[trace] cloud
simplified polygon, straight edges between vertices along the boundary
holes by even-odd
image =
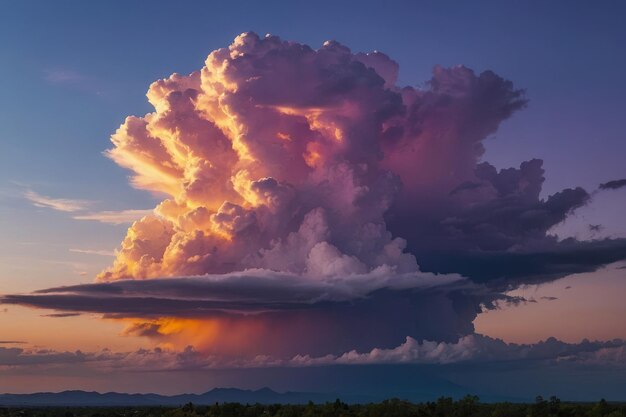
[[[105,313],[122,313],[134,315],[163,315],[167,304],[172,303],[172,309],[166,314],[183,315],[202,315],[212,312],[245,313],[276,310],[307,309],[316,304],[331,302],[351,302],[358,299],[365,299],[378,291],[449,291],[459,289],[481,289],[458,275],[438,275],[427,273],[414,273],[394,274],[390,268],[382,267],[366,274],[354,274],[343,277],[307,278],[292,274],[263,270],[251,270],[235,273],[194,277],[181,277],[144,280],[123,280],[106,283],[83,284],[39,290],[29,295],[4,295],[0,299],[3,303],[12,304],[24,303],[37,307]],[[77,302],[83,298],[92,301],[82,306],[72,306],[63,302],[73,300]],[[191,308],[193,302],[197,302],[195,308]],[[181,309],[176,311],[179,301]],[[97,299],[103,300],[98,304]]]
[[[140,349],[128,352],[116,352],[106,349],[95,352],[83,352],[79,350],[72,352],[38,348],[8,348],[0,347],[0,370],[5,367],[23,369],[27,368],[74,367],[79,366],[88,367],[107,372],[117,369],[123,369],[127,371],[145,371],[149,372],[163,370],[178,370],[207,367],[215,367],[215,359],[210,357],[203,357],[190,346],[180,350],[158,348],[150,349]]]
[[[41,315],[41,317],[60,318],[73,317],[81,315],[80,313],[52,313],[54,314],[49,314]]]
[[[85,254],[89,255],[108,256],[115,256],[115,252],[111,250],[104,250],[84,249],[70,248],[69,251],[75,253]]]
[[[39,194],[31,190],[27,190],[24,194],[24,197],[33,203],[37,207],[47,208],[63,212],[76,213],[81,212],[83,213],[73,215],[73,218],[79,220],[88,220],[111,224],[120,224],[131,223],[153,213],[153,209],[134,209],[114,211],[86,211],[96,202],[85,200],[53,198]]]
[[[626,187],[626,179],[622,179],[618,180],[615,180],[609,181],[605,183],[600,184],[599,189],[602,190],[613,190],[618,189],[624,187]]]
[[[457,250],[424,252],[428,255],[421,258],[421,268],[427,271],[432,270],[442,273],[452,272],[471,277],[474,282],[485,283],[494,289],[498,289],[525,284],[536,284],[557,279],[570,274],[596,271],[599,265],[605,265],[623,259],[626,252],[626,239],[607,239],[581,242],[570,238],[557,243],[555,239],[546,239],[535,248],[522,248],[512,251],[501,251]]]
[[[66,212],[73,212],[85,210],[93,203],[85,200],[67,199],[53,198],[41,195],[31,190],[29,190],[24,193],[24,197],[33,203],[36,207],[48,208],[59,211]]]
[[[222,275],[141,280],[127,280],[44,289],[30,294],[3,295],[0,302],[73,313],[84,312],[102,314],[109,318],[132,320],[125,334],[155,337],[167,336],[186,344],[189,339],[197,340],[203,350],[228,355],[236,353],[245,354],[292,355],[303,352],[327,354],[357,347],[367,349],[382,345],[395,346],[409,334],[441,340],[456,340],[458,334],[466,334],[474,330],[471,323],[480,310],[481,300],[499,297],[486,295],[484,289],[471,283],[459,276],[416,273],[395,273],[387,267],[364,274],[355,274],[344,277],[309,277],[264,270],[253,270]],[[248,343],[240,344],[240,336],[247,334]],[[394,320],[396,324],[389,327],[389,320]]]
[[[81,220],[88,220],[117,225],[118,224],[132,223],[150,214],[154,211],[150,209],[143,210],[131,209],[132,210],[108,211],[90,212],[83,214],[73,216],[74,219]]]
[[[501,340],[477,334],[472,334],[461,338],[455,343],[425,341],[419,342],[409,336],[404,343],[392,349],[374,349],[366,353],[351,351],[338,356],[328,355],[323,357],[297,356],[287,362],[288,365],[303,366],[336,365],[397,364],[447,364],[469,362],[479,363],[483,362],[524,361],[563,361],[586,364],[602,364],[616,366],[624,366],[626,357],[626,341],[618,340],[600,342],[584,340],[580,343],[568,343],[552,338],[533,344],[522,344],[506,343]]]
[[[44,71],[44,80],[50,84],[56,86],[68,88],[99,96],[104,96],[109,95],[112,91],[111,86],[107,86],[105,82],[97,77],[85,74],[72,69],[62,68],[56,68],[52,69],[48,69]]]
[[[228,47],[211,52],[202,69],[186,76],[177,74],[151,84],[147,96],[155,111],[142,117],[130,116],[112,136],[113,148],[106,152],[111,159],[133,172],[133,186],[169,196],[148,216],[131,226],[113,265],[98,276],[102,280],[222,273],[261,268],[304,274],[339,274],[356,271],[363,273],[387,264],[405,271],[418,271],[416,258],[423,269],[435,272],[459,272],[481,282],[511,279],[513,285],[538,282],[596,267],[623,258],[624,241],[588,245],[578,242],[559,243],[547,231],[590,201],[591,195],[580,187],[562,190],[544,199],[539,198],[545,174],[539,159],[522,162],[519,167],[499,170],[482,160],[484,139],[497,130],[499,124],[526,105],[524,92],[489,70],[478,74],[465,67],[435,68],[425,89],[395,86],[399,65],[382,53],[356,54],[337,42],[326,42],[319,49],[269,36],[262,38],[253,33],[243,33]],[[583,255],[586,264],[567,267],[556,255],[569,251]],[[504,259],[533,256],[534,268],[508,267]],[[485,263],[486,275],[466,264]]]
[[[549,231],[591,200],[592,194],[577,186],[542,197],[545,170],[540,158],[521,162],[518,167],[498,169],[484,159],[484,142],[506,120],[528,104],[523,90],[491,71],[477,73],[463,66],[435,67],[423,88],[397,85],[398,64],[384,53],[357,53],[333,40],[317,47],[244,32],[227,47],[210,52],[203,67],[188,75],[175,74],[151,83],[146,96],[155,110],[142,116],[128,116],[111,137],[112,146],[105,155],[131,173],[131,185],[164,197],[153,211],[96,212],[75,214],[74,218],[120,223],[132,221],[111,265],[96,277],[99,284],[42,290],[38,293],[3,295],[2,302],[70,312],[89,312],[132,321],[126,332],[187,344],[187,339],[198,340],[198,349],[226,354],[259,352],[273,356],[334,354],[352,350],[390,349],[407,339],[455,343],[474,332],[473,321],[482,308],[493,308],[499,302],[517,303],[529,300],[507,298],[504,293],[521,285],[550,281],[572,273],[592,271],[603,265],[626,258],[626,239],[558,241]]]
[[[603,228],[603,226],[599,224],[589,224],[588,227],[590,232],[600,232]]]
[[[407,365],[436,365],[506,363],[513,368],[514,364],[547,363],[554,365],[565,363],[583,366],[599,366],[624,367],[626,363],[626,342],[622,340],[602,341],[583,341],[579,343],[568,343],[552,338],[533,344],[515,344],[481,335],[475,334],[463,337],[456,343],[425,341],[419,342],[409,337],[399,346],[389,349],[376,349],[363,353],[351,351],[340,354],[317,357],[298,355],[288,359],[259,355],[255,357],[228,357],[203,354],[190,345],[180,350],[159,348],[123,352],[115,352],[107,349],[97,352],[73,352],[26,348],[0,348],[0,366],[21,367],[32,367],[68,365],[84,365],[103,370],[125,369],[129,371],[153,372],[166,370],[211,369],[316,367],[338,365],[345,366],[402,364]]]
[[[0,367],[7,366],[20,366],[35,365],[58,364],[64,364],[82,362],[86,359],[84,354],[80,351],[72,352],[58,352],[50,350],[38,349],[33,350],[15,347],[11,348],[0,347]]]
[[[318,50],[271,36],[260,38],[251,32],[239,36],[230,47],[211,52],[204,68],[187,76],[175,74],[152,84],[147,96],[156,111],[143,117],[130,116],[112,137],[114,147],[106,154],[117,163],[133,171],[132,183],[137,187],[170,196],[155,209],[159,217],[146,218],[131,227],[113,266],[99,276],[102,280],[229,272],[257,267],[299,273],[336,274],[356,270],[363,272],[385,265],[416,271],[415,257],[406,251],[406,241],[386,229],[386,216],[396,201],[402,201],[403,191],[415,188],[414,177],[432,182],[428,187],[447,188],[445,198],[460,184],[473,178],[472,169],[480,155],[476,143],[495,130],[499,123],[525,104],[522,92],[513,88],[511,83],[489,72],[477,75],[465,67],[435,68],[429,91],[394,86],[398,65],[384,54],[354,54],[338,42],[327,42]],[[463,158],[458,179],[438,184],[440,166],[450,163]],[[459,132],[445,137],[440,145],[433,142],[441,129]],[[403,149],[423,142],[423,153],[407,152]],[[411,172],[412,166],[424,166],[425,172]],[[152,242],[140,251],[138,241]],[[442,153],[429,155],[436,147],[443,149]]]
[[[50,82],[56,84],[72,84],[81,83],[87,80],[87,77],[75,71],[67,70],[46,70],[45,73],[45,79]]]

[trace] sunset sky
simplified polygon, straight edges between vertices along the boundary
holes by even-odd
[[[626,399],[626,170],[625,5],[620,2],[368,2],[234,2],[19,1],[0,5],[0,330],[0,392],[60,391],[66,389],[174,394],[229,387],[410,396],[427,389],[445,396],[468,392],[495,399],[557,395],[570,399]]]

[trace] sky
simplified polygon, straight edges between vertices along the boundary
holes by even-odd
[[[626,281],[626,183],[624,126],[624,5],[619,2],[385,2],[132,2],[24,1],[0,5],[0,349],[0,392],[58,391],[65,389],[162,393],[201,392],[225,386],[390,395],[418,399],[472,393],[491,399],[526,399],[555,394],[571,400],[622,399],[626,388]],[[380,380],[388,381],[388,392],[376,388]]]

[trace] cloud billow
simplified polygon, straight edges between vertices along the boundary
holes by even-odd
[[[151,349],[140,349],[128,352],[113,352],[107,349],[97,352],[67,352],[44,349],[0,347],[0,373],[3,367],[22,368],[35,367],[86,366],[104,371],[119,369],[150,372],[165,370],[289,367],[305,367],[334,365],[429,364],[445,365],[458,364],[480,364],[501,362],[523,366],[538,363],[549,364],[553,367],[567,363],[593,370],[605,366],[624,368],[626,356],[626,342],[618,339],[604,342],[584,340],[579,343],[568,343],[552,338],[532,344],[515,344],[477,334],[461,337],[456,343],[424,341],[419,342],[409,337],[399,346],[389,349],[375,349],[362,353],[353,350],[339,354],[316,357],[308,355],[298,355],[285,359],[267,356],[261,356],[245,359],[204,355],[190,346],[177,350],[159,348]]]

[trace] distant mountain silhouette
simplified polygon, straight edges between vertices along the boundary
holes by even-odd
[[[333,402],[338,399],[350,404],[377,402],[392,398],[398,398],[415,402],[433,401],[442,396],[460,398],[468,394],[478,395],[482,401],[491,402],[505,401],[520,402],[532,401],[534,398],[510,397],[484,392],[475,392],[465,387],[432,375],[427,372],[416,372],[408,367],[396,368],[395,379],[384,378],[388,369],[384,367],[373,367],[358,375],[343,375],[340,369],[333,369],[334,374],[341,376],[339,384],[328,384],[326,392],[301,392],[291,391],[280,393],[266,387],[256,390],[248,390],[233,388],[216,388],[201,394],[183,394],[170,396],[155,394],[134,394],[111,392],[103,393],[74,390],[55,393],[49,392],[26,394],[0,394],[0,406],[180,406],[191,402],[197,405],[211,405],[216,403],[233,402],[245,404],[305,404],[311,401],[315,403]],[[368,386],[375,388],[364,389],[362,382],[367,380]],[[320,369],[317,375],[328,370]],[[374,380],[381,382],[373,385]]]
[[[256,390],[244,390],[232,388],[217,388],[202,394],[185,394],[170,396],[155,394],[131,394],[111,392],[106,393],[90,392],[74,390],[55,393],[50,392],[26,394],[0,394],[0,406],[160,406],[177,406],[191,402],[198,405],[206,405],[225,402],[254,403],[266,404],[281,403],[302,404],[310,401],[317,402],[334,401],[338,395],[315,393],[293,392],[278,393],[268,388]]]

